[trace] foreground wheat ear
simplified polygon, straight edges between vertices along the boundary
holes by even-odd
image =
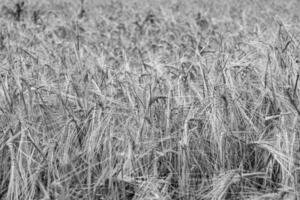
[[[297,20],[299,1],[244,1],[234,0],[226,1],[162,0],[150,1],[142,0],[112,1],[80,0],[38,1],[34,0],[18,1],[0,0],[0,29],[0,200],[189,200],[293,200],[300,199],[300,160],[299,49],[300,30]]]

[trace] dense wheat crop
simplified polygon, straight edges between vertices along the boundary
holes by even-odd
[[[0,0],[0,200],[69,200],[73,199],[100,200],[165,200],[270,199],[295,200],[300,198],[300,104],[299,97],[300,29],[300,1],[253,0],[249,1],[225,0],[157,0],[149,2],[145,0],[112,1],[34,0],[18,1]]]

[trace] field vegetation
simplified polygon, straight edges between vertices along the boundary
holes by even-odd
[[[163,0],[129,0],[125,1],[69,0],[29,0],[21,1],[1,0],[0,7],[0,199],[7,200],[173,200],[217,200],[221,199],[292,200],[300,199],[300,104],[299,97],[300,29],[300,1],[252,0],[247,1],[231,0]]]

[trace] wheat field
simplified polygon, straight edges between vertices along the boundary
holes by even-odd
[[[279,1],[273,0],[225,0],[155,0],[151,1],[141,0],[26,0],[22,1],[0,0],[0,200],[220,200],[224,199],[267,200],[300,200],[300,115],[299,86],[300,64],[300,2],[296,0]]]

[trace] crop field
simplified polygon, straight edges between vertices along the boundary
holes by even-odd
[[[300,1],[296,0],[223,0],[152,0],[48,0],[0,0],[0,200],[190,200],[221,200],[225,199],[250,200],[300,200],[300,86]]]

